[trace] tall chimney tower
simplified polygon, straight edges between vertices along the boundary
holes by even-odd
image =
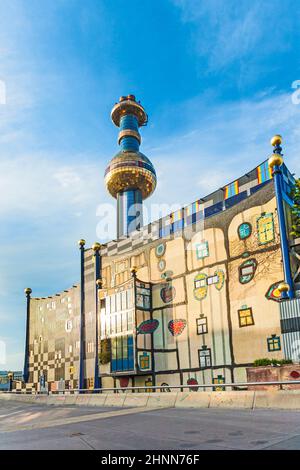
[[[148,117],[144,109],[139,102],[137,102],[134,95],[129,95],[120,98],[118,103],[112,108],[111,117],[113,122],[120,130],[118,137],[118,143],[121,149],[110,162],[105,172],[105,182],[107,189],[112,196],[117,199],[117,237],[120,238],[128,235],[135,230],[139,229],[143,224],[143,211],[142,206],[143,200],[150,196],[154,192],[156,185],[156,175],[154,167],[148,158],[138,150],[141,143],[141,137],[139,131],[139,127],[147,125]]]

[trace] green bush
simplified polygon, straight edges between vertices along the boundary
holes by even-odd
[[[271,360],[267,358],[260,358],[262,359],[258,359],[253,362],[253,364],[255,367],[262,366],[266,366],[271,365]]]
[[[253,364],[255,367],[264,366],[268,366],[270,365],[275,366],[279,366],[287,364],[292,364],[293,362],[292,360],[288,359],[274,359],[262,358],[254,361]]]
[[[292,217],[292,223],[290,235],[296,238],[300,237],[300,179],[296,179],[295,185],[291,192],[290,196],[293,201],[293,206],[291,211]]]
[[[279,365],[293,364],[293,361],[290,359],[284,359],[277,361],[281,364]]]
[[[280,362],[280,360],[275,359],[271,359],[271,365],[273,366],[277,366],[281,365]]]
[[[102,339],[100,343],[100,348],[99,359],[100,363],[104,365],[109,363],[111,359],[111,343],[110,339]]]

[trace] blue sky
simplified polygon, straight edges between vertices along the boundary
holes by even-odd
[[[286,162],[292,171],[299,175],[300,129],[300,105],[292,103],[292,83],[300,78],[300,2],[289,0],[206,0],[2,0],[0,6],[0,80],[6,85],[6,104],[0,104],[0,186],[2,194],[0,206],[0,340],[7,344],[7,364],[0,364],[0,368],[21,368],[23,360],[25,317],[24,287],[31,286],[35,296],[49,295],[71,286],[79,277],[77,240],[83,236],[90,245],[96,240],[97,205],[111,201],[103,186],[103,175],[106,164],[117,151],[117,130],[110,121],[110,110],[115,101],[123,94],[134,93],[149,113],[149,124],[143,131],[142,151],[154,162],[160,181],[151,202],[186,204],[225,184],[253,167],[271,153],[269,139],[275,132],[283,135]]]

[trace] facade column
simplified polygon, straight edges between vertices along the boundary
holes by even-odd
[[[13,386],[13,374],[14,373],[10,372],[8,374],[9,386],[9,390],[7,391],[12,392]]]
[[[30,350],[29,352],[30,332],[30,303],[32,290],[31,288],[27,288],[23,291],[25,292],[27,306],[26,321],[26,327],[25,348],[25,354],[24,361],[23,378],[25,383],[28,383],[29,377],[29,358]]]
[[[131,276],[133,280],[133,296],[134,316],[134,325],[136,326],[137,324],[136,299],[136,290],[137,272],[137,268],[138,267],[134,266],[130,269]],[[134,344],[133,345],[134,349],[135,365],[135,369],[137,372],[138,368],[138,361],[136,352],[137,344],[137,328],[135,327]]]
[[[79,364],[78,385],[78,389],[80,390],[84,389],[84,375],[85,363],[84,365],[85,357],[85,293],[84,270],[84,264],[85,240],[81,239],[78,243],[80,251],[80,274],[81,272],[80,280],[81,278],[80,285],[80,293],[81,297],[80,308],[80,349]]]
[[[282,139],[280,135],[276,135],[271,140],[271,145],[274,147],[273,154],[269,159],[269,165],[272,171],[274,183],[277,207],[278,220],[279,226],[282,257],[283,264],[284,278],[285,282],[279,285],[278,288],[281,293],[281,299],[290,299],[294,298],[294,289],[291,271],[289,248],[289,242],[287,232],[283,199],[283,179],[282,168],[283,160],[281,142],[282,144]]]
[[[98,306],[99,304],[99,291],[102,287],[101,272],[101,254],[100,256],[101,244],[97,242],[92,246],[94,252],[95,262],[95,283],[96,287],[95,292],[95,323],[96,321],[95,328],[95,355],[94,378],[94,389],[99,389],[101,386],[101,382],[99,376],[99,320],[98,322],[99,310]]]

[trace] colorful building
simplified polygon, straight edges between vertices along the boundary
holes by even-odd
[[[20,387],[23,380],[23,372],[21,371],[0,371],[0,392],[3,391],[10,391],[11,389],[15,389],[16,387],[17,381]]]
[[[146,111],[133,95],[121,98],[112,111],[112,120],[120,129],[119,137],[120,151],[111,161],[105,173],[105,183],[110,194],[118,200],[118,238],[103,245],[98,242],[87,248],[84,240],[80,240],[80,281],[71,288],[46,298],[33,298],[30,289],[25,290],[27,301],[27,328],[24,373],[27,388],[54,390],[84,388],[168,385],[238,382],[246,381],[246,368],[259,358],[291,358],[297,361],[295,343],[300,342],[299,273],[299,245],[289,237],[291,190],[294,184],[294,178],[283,162],[280,135],[272,139],[273,155],[233,182],[181,209],[143,227],[142,216],[143,200],[155,190],[157,176],[149,159],[139,151],[140,140],[139,127],[147,123]]]

